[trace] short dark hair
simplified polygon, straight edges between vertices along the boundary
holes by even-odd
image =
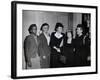
[[[84,27],[82,24],[78,24],[77,27],[77,28],[81,28],[82,31]]]
[[[62,27],[63,28],[64,27],[62,23],[58,22],[57,24],[56,22],[55,30],[56,32],[58,27]]]
[[[41,30],[42,30],[44,26],[48,26],[49,28],[49,24],[47,23],[43,23],[40,29]]]
[[[31,31],[33,27],[36,27],[37,29],[37,25],[35,24],[31,24],[28,29],[28,30],[31,35],[32,32]]]

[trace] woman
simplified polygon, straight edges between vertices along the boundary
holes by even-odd
[[[60,23],[56,23],[55,30],[56,31],[52,33],[51,36],[50,42],[51,52],[50,64],[51,68],[52,68],[62,67],[62,63],[61,65],[59,58],[61,54],[62,41],[64,37],[64,34],[62,33],[63,29],[63,25]]]
[[[26,69],[33,69],[40,68],[40,59],[38,53],[38,45],[37,32],[37,28],[36,24],[31,24],[28,30],[30,34],[30,35],[27,36],[24,41],[24,49],[25,57],[26,65]]]
[[[84,26],[82,24],[78,24],[77,27],[76,31],[77,35],[76,36],[74,45],[75,47],[75,66],[85,66],[86,64],[87,58],[86,54],[87,55],[84,49],[85,49],[84,46],[85,48],[84,43],[84,39],[83,30]]]
[[[71,31],[68,31],[65,36],[65,34],[64,41],[63,41],[63,49],[62,49],[63,57],[62,57],[63,59],[62,60],[64,61],[66,67],[71,67],[74,66],[74,53],[73,53],[74,47],[73,47],[73,38],[72,38],[72,32]],[[63,60],[65,56],[65,60]]]
[[[49,25],[46,23],[42,24],[40,31],[41,29],[42,32],[39,36],[39,48],[40,60],[41,68],[49,68],[50,66],[50,49],[49,44],[50,40],[50,36],[48,32],[49,28]]]
[[[91,59],[90,61],[91,57],[90,59],[91,54],[90,56],[90,50],[91,42],[90,35],[89,28],[87,28],[87,31],[85,35],[83,40],[84,48],[86,54],[87,60],[86,58],[86,63],[84,63],[88,66],[92,65],[90,63]]]

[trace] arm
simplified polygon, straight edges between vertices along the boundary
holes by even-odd
[[[25,59],[28,64],[29,62],[29,66],[31,66],[30,56],[29,55],[30,51],[29,50],[31,45],[30,40],[29,36],[28,38],[27,36],[24,42],[24,49]]]
[[[54,46],[53,38],[53,34],[52,32],[50,39],[50,47],[53,48]]]
[[[51,36],[50,41],[50,45],[51,49],[55,49],[57,51],[58,50],[59,52],[59,50],[55,45],[54,37],[54,33],[52,33]]]
[[[44,44],[44,39],[43,35],[40,35],[39,38],[39,46],[38,44],[39,48],[39,55],[41,58],[42,60],[42,58],[45,59],[46,57],[45,56],[46,54]]]

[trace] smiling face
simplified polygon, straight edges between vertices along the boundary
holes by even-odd
[[[42,31],[45,33],[47,33],[49,29],[49,27],[50,26],[47,25],[43,26]]]
[[[33,26],[31,31],[32,31],[33,34],[37,34],[37,27]]]
[[[78,27],[76,31],[77,32],[77,36],[78,35],[82,34],[83,31],[82,28]]]
[[[63,29],[60,25],[57,29],[57,32],[62,33]]]

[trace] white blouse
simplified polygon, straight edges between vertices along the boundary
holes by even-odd
[[[49,34],[45,34],[44,32],[44,34],[47,40],[48,46],[50,42],[50,38]]]
[[[59,39],[60,38],[63,36],[61,33],[57,33],[56,31],[55,36],[55,37]]]

